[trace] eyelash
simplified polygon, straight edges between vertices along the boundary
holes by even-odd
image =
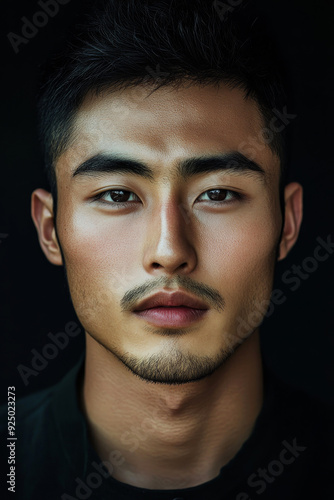
[[[102,199],[105,195],[117,192],[128,193],[136,195],[132,191],[120,189],[109,189],[111,190],[104,191],[98,194],[92,198],[92,201],[99,201],[104,204],[115,206],[119,209],[124,208],[129,206],[129,203],[134,203],[130,201],[124,202],[110,202]],[[228,194],[232,194],[234,199],[226,201],[225,200],[219,201],[209,200],[205,200],[216,206],[220,206],[232,203],[236,201],[242,201],[245,197],[240,193],[234,191],[221,188],[214,188],[206,191],[202,193],[199,197],[200,197],[207,193],[214,191],[223,191]]]

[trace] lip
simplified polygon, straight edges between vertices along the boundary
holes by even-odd
[[[154,325],[162,327],[186,327],[203,318],[209,310],[207,309],[198,309],[181,306],[179,307],[157,307],[135,312],[136,315]]]
[[[133,311],[137,316],[157,326],[166,327],[184,327],[189,326],[193,323],[203,318],[206,314],[209,308],[205,303],[199,299],[180,291],[171,293],[160,292],[152,296],[145,299],[136,306]]]
[[[209,309],[208,305],[204,302],[197,298],[187,294],[181,291],[169,293],[163,292],[159,292],[145,299],[138,304],[132,311],[137,312],[153,308],[166,307],[186,307],[188,308],[205,310]]]

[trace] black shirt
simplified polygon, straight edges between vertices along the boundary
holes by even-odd
[[[264,403],[251,434],[234,458],[222,468],[218,477],[196,487],[174,490],[149,490],[128,485],[112,478],[89,442],[86,423],[78,402],[78,387],[83,375],[83,358],[56,386],[23,398],[17,403],[16,444],[16,493],[14,497],[20,500],[82,500],[86,499],[115,500],[243,500],[259,499],[282,500],[328,499],[334,496],[334,482],[331,478],[333,467],[333,409],[278,380],[264,364]],[[122,461],[121,453],[116,449],[110,459],[115,467]],[[2,426],[6,424],[7,407],[2,407],[0,416]]]

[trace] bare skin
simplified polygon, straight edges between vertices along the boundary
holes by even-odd
[[[279,160],[267,144],[255,149],[252,159],[265,174],[231,170],[207,172],[184,179],[177,175],[178,161],[240,151],[250,138],[259,136],[263,123],[256,104],[251,100],[245,100],[242,90],[193,85],[177,89],[162,88],[151,94],[143,87],[98,96],[87,96],[78,113],[71,144],[56,162],[58,192],[57,241],[51,194],[39,188],[32,194],[32,215],[44,253],[53,264],[62,265],[61,244],[73,304],[86,333],[85,375],[81,398],[92,442],[102,460],[108,461],[112,475],[127,484],[150,489],[170,489],[196,486],[217,476],[221,467],[230,461],[250,435],[263,403],[263,381],[258,328],[249,319],[254,311],[265,310],[270,298],[278,243],[280,260],[284,258],[296,242],[302,219],[302,187],[296,182],[285,187],[285,222],[282,238],[278,241],[282,222],[279,201]],[[182,289],[189,292],[195,286],[197,296],[205,300],[204,286],[213,293],[207,316],[181,330],[153,326],[121,304],[129,291],[135,291],[137,302],[157,291]],[[144,163],[154,172],[154,180],[127,173],[106,172],[72,176],[74,171],[86,160],[99,153],[114,154]],[[132,193],[120,209],[109,190],[122,190]],[[224,196],[215,205],[207,192],[219,189]],[[192,360],[205,360],[196,379]],[[158,362],[160,380],[154,380],[152,369]],[[92,199],[101,191],[106,192],[101,200]],[[218,308],[219,299],[225,304],[222,310]],[[234,197],[233,192],[243,194],[241,199]]]

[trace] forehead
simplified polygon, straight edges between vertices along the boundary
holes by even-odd
[[[64,154],[61,163],[66,163],[66,169],[73,173],[78,164],[83,162],[95,154],[106,153],[125,155],[153,165],[159,165],[161,172],[186,158],[232,151],[245,152],[256,140],[264,126],[263,119],[255,102],[247,98],[241,89],[231,89],[224,85],[218,87],[211,85],[204,86],[193,84],[177,88],[165,87],[155,90],[151,87],[142,85],[120,91],[104,92],[97,96],[92,94],[87,95],[76,115],[73,131],[72,144]],[[254,150],[252,159],[271,170],[279,161],[268,146],[262,143],[261,148]]]

